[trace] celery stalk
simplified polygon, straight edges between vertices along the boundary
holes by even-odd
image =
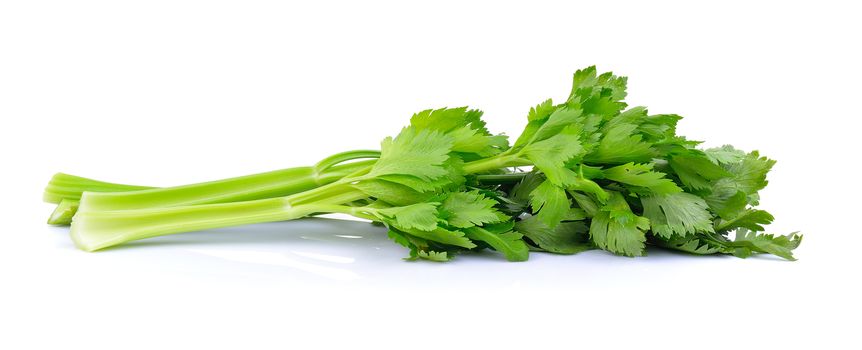
[[[316,213],[343,213],[373,220],[353,207],[338,204],[347,203],[367,197],[364,193],[354,190],[333,196],[331,200],[318,200],[312,203],[302,204],[294,204],[294,199],[289,196],[238,202],[170,207],[109,211],[79,211],[74,218],[71,230],[71,236],[76,245],[82,250],[93,251],[135,240],[171,234],[249,224],[299,219]],[[92,193],[84,193],[82,202],[86,203]]]
[[[80,200],[81,194],[86,191],[95,192],[116,192],[133,191],[153,188],[154,187],[119,184],[100,181],[62,173],[57,173],[51,179],[45,189],[43,195],[43,201],[50,203],[58,204],[63,200],[67,200],[76,201]]]
[[[373,164],[373,159],[333,167],[321,173],[316,173],[312,167],[300,167],[247,176],[209,182],[188,185],[128,192],[86,192],[87,200],[83,201],[79,211],[86,210],[92,211],[105,210],[124,210],[206,204],[243,201],[284,196],[308,190],[337,180],[353,172],[357,169]]]
[[[337,180],[358,170],[370,166],[375,160],[368,160],[338,165],[346,161],[364,158],[375,158],[379,156],[379,151],[360,150],[339,153],[324,159],[312,167],[298,167],[202,183],[165,188],[159,188],[109,183],[61,173],[55,175],[45,190],[44,197],[45,201],[59,204],[47,222],[56,225],[68,225],[78,209],[78,203],[83,192],[101,193],[99,195],[91,195],[87,205],[92,209],[104,208],[110,210],[220,203],[251,200],[284,196],[305,191]]]

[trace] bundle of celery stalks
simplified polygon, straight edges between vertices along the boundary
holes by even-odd
[[[575,72],[569,98],[558,104],[549,99],[528,110],[526,127],[514,142],[487,130],[480,111],[464,107],[427,110],[416,113],[397,136],[384,138],[379,150],[356,150],[329,156],[313,166],[293,168],[223,180],[166,188],[114,184],[60,173],[54,176],[45,190],[44,200],[58,205],[48,222],[57,225],[71,224],[71,237],[80,249],[93,251],[145,238],[247,224],[293,220],[322,214],[339,213],[385,225],[389,238],[409,250],[409,259],[450,260],[457,254],[487,249],[497,251],[510,261],[525,261],[531,251],[570,254],[598,248],[622,256],[643,256],[648,245],[695,254],[729,254],[742,257],[765,253],[793,260],[792,251],[801,243],[801,234],[777,235],[764,233],[764,226],[774,220],[768,212],[758,209],[758,191],[767,186],[766,175],[775,162],[755,152],[746,153],[729,146],[705,149],[675,133],[680,116],[671,114],[649,114],[645,107],[626,107],[626,78],[588,68]]]

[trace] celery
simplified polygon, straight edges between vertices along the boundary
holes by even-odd
[[[71,235],[77,246],[90,252],[139,239],[177,233],[256,223],[290,220],[326,213],[341,213],[382,223],[388,228],[388,237],[410,250],[410,258],[445,261],[462,252],[491,248],[501,253],[510,261],[525,261],[530,251],[572,254],[595,248],[625,256],[644,256],[647,244],[697,254],[730,254],[740,257],[769,253],[791,260],[803,237],[795,233],[782,236],[763,232],[774,217],[757,207],[767,174],[775,162],[755,151],[746,153],[727,146],[706,150],[675,132],[680,116],[671,114],[649,114],[645,107],[628,108],[625,99],[627,79],[589,67],[574,73],[571,94],[563,101],[546,100],[528,111],[526,126],[511,146],[504,135],[490,134],[480,111],[463,108],[428,109],[415,114],[397,136],[383,139],[380,152],[355,151],[332,156],[309,168],[297,168],[201,184],[126,192],[123,185],[76,179],[50,186],[45,198],[60,201],[55,220],[67,220],[73,213]],[[75,211],[75,180],[92,187],[81,195],[79,208]],[[339,165],[346,160],[371,157],[379,159]],[[532,167],[524,173],[512,167]]]
[[[83,192],[90,192],[87,207],[91,209],[108,208],[115,210],[233,202],[284,196],[304,191],[333,182],[357,170],[374,164],[374,159],[342,164],[347,161],[365,158],[377,158],[379,151],[359,150],[336,154],[321,161],[313,167],[298,167],[208,182],[165,188],[157,188],[109,183],[61,173],[55,175],[45,190],[43,197],[45,201],[59,204],[48,220],[49,224],[62,225],[71,223],[71,219],[78,209],[78,202]]]

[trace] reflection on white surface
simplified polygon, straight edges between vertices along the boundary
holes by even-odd
[[[549,287],[598,288],[610,290],[646,285],[663,285],[685,273],[687,285],[697,286],[707,282],[695,282],[689,272],[692,268],[702,272],[701,276],[711,276],[720,272],[704,272],[706,268],[737,273],[738,269],[770,268],[755,261],[716,256],[695,257],[650,248],[648,257],[633,259],[621,258],[602,251],[590,251],[571,256],[532,252],[528,262],[508,263],[502,255],[490,250],[460,254],[451,262],[405,261],[408,251],[388,239],[385,228],[360,222],[324,219],[305,219],[294,221],[242,226],[158,237],[139,241],[100,252],[81,256],[97,266],[107,266],[116,262],[129,262],[129,266],[143,265],[156,270],[170,270],[180,266],[193,266],[196,270],[208,272],[195,276],[212,275],[215,280],[243,279],[244,283],[270,286],[302,284],[303,288],[330,287],[349,285],[376,288],[382,286],[447,290],[454,285],[464,288],[493,288],[497,290],[514,290]],[[69,242],[67,231],[57,228],[57,239],[67,245],[62,249],[79,254]]]
[[[355,239],[359,239],[364,238],[363,236],[349,235],[334,235],[334,236],[342,238]]]
[[[190,251],[201,254],[237,262],[270,265],[288,267],[335,280],[348,281],[359,279],[359,275],[351,271],[344,269],[321,266],[311,263],[294,260],[284,254],[263,251],[249,250],[234,250],[192,249]],[[321,257],[327,257],[326,255],[305,253],[306,256],[313,256],[315,260]],[[342,259],[350,260],[346,262],[352,262],[353,259],[347,258]],[[338,257],[328,256],[329,259]],[[345,261],[337,261],[342,263]]]
[[[293,251],[294,254],[305,257],[323,261],[345,264],[355,262],[354,258],[332,255],[307,252]]]

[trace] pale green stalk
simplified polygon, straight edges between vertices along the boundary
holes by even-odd
[[[109,183],[61,173],[55,175],[45,190],[44,200],[59,204],[47,223],[58,225],[69,224],[72,217],[78,209],[79,202],[82,192],[97,192],[101,194],[90,196],[87,206],[94,210],[102,209],[111,210],[221,203],[279,197],[301,192],[333,182],[360,169],[370,166],[375,160],[361,161],[338,165],[346,161],[364,158],[375,158],[379,156],[379,151],[359,150],[336,154],[323,160],[313,167],[298,167],[196,184],[166,188],[157,188]]]

